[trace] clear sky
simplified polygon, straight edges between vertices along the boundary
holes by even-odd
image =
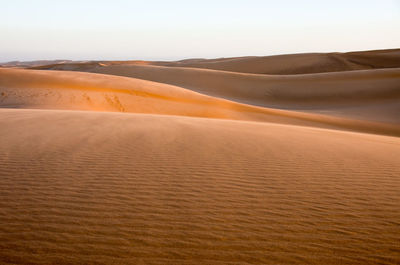
[[[130,0],[0,0],[0,61],[50,59],[131,59],[170,60],[199,57],[205,58],[256,55],[267,55],[288,53],[346,51],[391,48],[400,48],[400,0],[314,0],[277,0],[273,1],[261,0]]]

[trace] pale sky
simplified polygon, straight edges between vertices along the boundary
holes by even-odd
[[[290,53],[348,51],[394,48],[400,48],[400,0],[345,0],[326,1],[278,0],[274,1],[260,0],[180,0],[131,0],[0,0],[0,61],[23,60],[56,59],[88,60],[93,59],[126,59],[173,60],[189,58],[208,58],[255,55],[268,55]]]

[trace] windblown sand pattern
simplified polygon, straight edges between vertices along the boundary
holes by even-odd
[[[5,264],[400,264],[400,180],[399,69],[391,65],[394,51],[378,51],[336,56],[357,56],[365,61],[375,59],[378,69],[340,69],[336,72],[269,75],[232,71],[241,67],[237,58],[217,61],[232,68],[220,70],[197,66],[198,60],[172,63],[151,62],[147,64],[135,62],[83,63],[84,68],[71,69],[71,62],[58,63],[56,68],[65,67],[79,72],[50,70],[56,66],[40,66],[49,70],[0,69],[0,263]],[[388,57],[386,65],[382,64],[382,54]],[[320,64],[325,63],[326,56],[321,54]]]

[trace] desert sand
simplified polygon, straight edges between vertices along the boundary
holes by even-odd
[[[212,60],[196,59],[175,62],[107,61],[73,62],[67,61],[8,64],[0,68],[0,263],[7,264],[400,264],[400,74],[399,49],[366,52],[226,58]]]

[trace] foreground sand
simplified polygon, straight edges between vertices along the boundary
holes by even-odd
[[[156,115],[69,111],[0,109],[0,162],[1,172],[0,263],[109,264],[298,264],[394,264],[399,261],[400,223],[400,142],[399,138],[278,124]]]

